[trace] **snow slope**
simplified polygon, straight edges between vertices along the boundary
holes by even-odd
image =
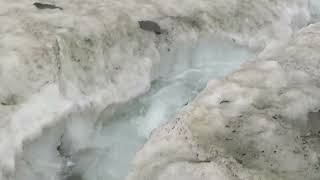
[[[51,126],[62,126],[66,122],[73,120],[92,123],[97,120],[100,114],[108,105],[129,100],[148,90],[151,80],[156,79],[159,75],[155,68],[161,63],[159,50],[170,48],[180,43],[191,43],[203,37],[211,35],[233,39],[237,43],[245,45],[257,51],[263,51],[266,55],[272,48],[285,45],[293,33],[307,24],[310,17],[308,7],[308,0],[283,0],[279,1],[265,0],[218,0],[214,1],[204,0],[195,1],[191,0],[182,1],[172,0],[159,1],[151,0],[125,0],[119,1],[109,0],[101,1],[97,0],[41,1],[56,4],[64,9],[40,10],[33,6],[32,1],[24,0],[1,0],[0,5],[0,60],[0,103],[0,179],[14,179],[16,165],[15,160],[24,149],[24,144],[34,140]],[[167,32],[159,36],[149,32],[142,31],[139,27],[137,21],[146,19],[156,21]],[[52,140],[56,146],[59,142],[58,136]]]

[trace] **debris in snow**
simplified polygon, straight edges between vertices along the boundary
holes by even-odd
[[[63,8],[59,7],[54,5],[41,3],[37,2],[33,3],[33,5],[39,9],[56,9],[63,10]]]
[[[231,102],[228,100],[224,100],[220,102],[220,104],[229,103]]]
[[[150,31],[155,33],[155,34],[159,35],[163,32],[162,31],[160,27],[156,22],[147,20],[148,21],[138,21],[140,28],[146,31]]]

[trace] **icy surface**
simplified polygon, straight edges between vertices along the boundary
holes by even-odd
[[[320,1],[316,0],[310,0],[310,10],[312,18],[313,23],[314,22],[318,22],[320,19]]]
[[[158,79],[154,80],[148,93],[129,102],[122,104],[115,104],[105,109],[95,124],[85,125],[86,130],[82,130],[83,122],[79,121],[75,121],[67,124],[66,131],[60,130],[61,126],[56,126],[57,130],[53,130],[56,134],[41,137],[34,143],[29,144],[24,147],[28,149],[23,152],[23,161],[17,161],[18,165],[16,175],[16,180],[33,180],[49,178],[60,173],[60,179],[71,179],[75,176],[78,176],[85,180],[98,180],[102,178],[110,180],[123,180],[128,173],[128,168],[131,161],[135,154],[147,139],[153,129],[158,127],[165,122],[183,106],[187,104],[206,84],[209,79],[222,77],[234,69],[239,67],[241,63],[248,59],[250,54],[246,48],[236,45],[233,41],[212,39],[208,38],[200,41],[192,45],[179,45],[169,51],[167,49],[163,50],[160,56],[161,63],[155,68],[158,72]],[[43,147],[51,158],[40,160],[34,157],[35,152],[43,153]],[[60,141],[64,142],[59,147],[59,151],[64,157],[64,159],[54,155]],[[81,146],[72,144],[80,140]],[[61,137],[56,138],[59,133]]]
[[[0,83],[0,179],[12,180],[22,176],[33,178],[58,179],[65,174],[77,159],[70,161],[68,156],[80,149],[87,147],[95,127],[104,115],[104,110],[127,102],[148,91],[153,80],[160,88],[164,82],[169,84],[158,96],[165,95],[169,90],[187,86],[180,78],[184,77],[194,79],[199,75],[197,68],[201,68],[206,73],[210,73],[206,67],[208,61],[189,62],[196,57],[207,58],[206,42],[193,46],[202,50],[194,50],[192,56],[184,57],[191,50],[181,44],[191,45],[206,37],[220,37],[219,49],[229,48],[223,45],[224,40],[247,46],[258,53],[260,57],[272,57],[274,49],[282,50],[295,33],[311,22],[309,17],[316,17],[314,11],[310,12],[310,5],[317,3],[304,0],[211,0],[165,0],[161,1],[151,0],[101,0],[38,0],[44,3],[53,4],[63,9],[37,9],[30,0],[1,0],[0,5]],[[158,23],[164,32],[160,35],[140,29],[138,21],[150,20]],[[157,124],[161,124],[161,117],[158,123],[146,123],[147,127],[137,125],[139,135],[145,138]],[[313,72],[316,68],[305,65],[300,67],[310,73],[313,79],[319,76]],[[201,165],[194,168],[206,169],[209,177],[215,174],[221,178],[221,173],[213,171]],[[216,66],[223,65],[225,69],[219,75],[223,75],[235,66],[219,62]],[[181,53],[167,58],[159,58],[168,50]],[[233,55],[219,54],[215,58],[225,57],[232,62]],[[158,110],[151,108],[148,117],[153,117]],[[171,81],[174,76],[180,84],[173,84]],[[290,64],[283,66],[289,69],[297,65]],[[104,140],[91,142],[98,146]],[[67,136],[72,137],[73,142],[67,142]],[[157,107],[162,107],[161,103],[154,101]],[[91,153],[94,154],[107,152],[103,150]],[[311,62],[315,63],[317,54],[316,53]],[[91,152],[89,148],[79,154]],[[191,168],[183,177],[193,172]],[[41,148],[35,150],[30,144]],[[79,176],[75,174],[71,179],[75,179]],[[104,168],[96,172],[105,172]],[[182,48],[178,51],[174,51],[178,47]],[[172,64],[171,59],[177,61]],[[300,57],[293,60],[304,59]],[[180,71],[184,73],[174,74]],[[163,112],[168,111],[164,107]],[[175,164],[171,168],[176,169]]]

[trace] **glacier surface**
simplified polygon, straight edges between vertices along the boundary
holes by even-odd
[[[318,24],[308,25],[318,21],[319,3],[314,0],[214,0],[187,0],[182,2],[178,0],[124,0],[120,1],[110,0],[41,0],[40,2],[57,5],[63,9],[39,9],[27,0],[1,0],[0,5],[0,60],[0,179],[8,180],[19,179],[44,179],[61,180],[122,178],[126,175],[130,159],[135,156],[128,180],[185,179],[319,179],[319,152],[317,130],[319,98]],[[159,24],[164,33],[159,35],[141,30],[138,25],[140,20],[151,20]],[[223,78],[241,64],[251,54],[257,54],[254,58],[243,65],[241,69]],[[212,80],[196,99],[192,100],[211,78],[220,78],[220,80]]]
[[[16,180],[23,180],[50,179],[50,177],[60,175],[60,179],[71,179],[75,177],[80,177],[83,179],[97,180],[101,179],[118,180],[124,179],[128,172],[129,164],[136,153],[149,136],[152,130],[160,126],[196,95],[206,84],[209,79],[222,77],[236,68],[242,63],[249,58],[251,54],[247,48],[238,46],[232,40],[218,40],[207,38],[200,41],[192,45],[179,45],[169,51],[166,49],[160,53],[160,63],[156,69],[158,78],[153,81],[150,89],[146,94],[122,104],[115,104],[108,107],[100,114],[98,121],[85,122],[78,120],[68,122],[65,126],[65,130],[60,130],[62,126],[56,126],[57,130],[49,129],[50,133],[38,138],[35,143],[31,143],[25,146],[24,153],[21,154],[23,160],[17,161]],[[40,154],[48,158],[44,158],[38,159],[34,156]],[[56,155],[60,153],[60,157]]]

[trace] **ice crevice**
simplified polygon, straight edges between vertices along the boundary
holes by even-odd
[[[193,44],[180,44],[175,47],[171,47],[169,52],[167,48],[160,50],[160,63],[153,67],[152,73],[155,78],[151,84],[149,91],[142,95],[127,102],[112,104],[102,111],[98,117],[97,121],[92,120],[90,121],[78,119],[66,121],[63,125],[58,125],[45,131],[42,136],[32,143],[24,146],[24,151],[21,155],[22,159],[17,161],[17,170],[16,175],[17,179],[38,179],[58,174],[60,179],[72,179],[76,177],[81,177],[81,179],[99,179],[99,178],[120,180],[125,178],[128,172],[130,163],[135,154],[142,146],[153,130],[163,124],[171,117],[182,107],[188,104],[206,84],[209,79],[222,77],[238,67],[253,54],[245,47],[235,44],[232,40],[213,38],[205,38]],[[35,159],[34,155],[42,154],[49,159],[43,158],[39,161]]]

